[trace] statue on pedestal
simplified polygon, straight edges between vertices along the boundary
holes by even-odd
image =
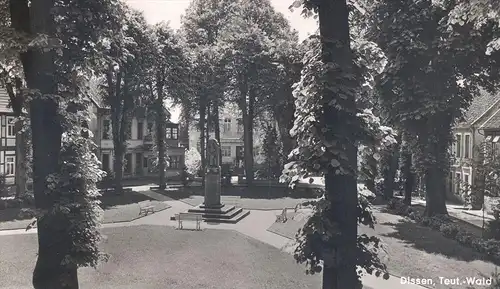
[[[207,165],[205,173],[205,196],[204,205],[207,207],[220,207],[221,205],[220,201],[221,185],[221,173],[219,161],[220,147],[218,143],[215,139],[210,139],[207,144]]]

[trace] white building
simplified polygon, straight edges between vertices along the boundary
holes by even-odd
[[[6,90],[2,87],[0,87],[0,137],[1,141],[0,146],[0,174],[5,175],[6,185],[15,185],[16,165],[16,134],[14,121],[15,117],[13,112],[9,105],[10,100]]]
[[[227,105],[219,111],[220,119],[220,141],[222,160],[222,164],[230,164],[234,167],[243,167],[244,153],[243,130],[243,126],[241,114],[238,108],[234,105]],[[254,132],[254,159],[257,164],[263,162],[262,149],[262,132],[255,125]],[[192,124],[189,128],[189,147],[196,147],[200,153],[201,150],[200,145],[200,133],[198,127]],[[215,138],[215,133],[211,130],[210,135],[211,138]]]
[[[136,108],[133,115],[128,131],[130,137],[127,141],[124,166],[124,178],[130,178],[151,177],[159,175],[154,164],[157,156],[153,149],[154,122],[150,121],[146,118],[146,108]],[[90,126],[94,134],[95,141],[98,147],[98,155],[102,163],[102,169],[109,172],[113,172],[113,168],[114,148],[112,136],[112,128],[109,109],[94,99],[94,112],[95,118],[91,121]],[[179,144],[179,126],[177,123],[167,122],[166,127],[166,154],[168,158],[167,177],[178,177],[184,165],[185,148]]]

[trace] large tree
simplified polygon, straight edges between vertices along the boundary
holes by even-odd
[[[96,45],[115,9],[113,1],[61,1],[45,0],[33,2],[18,0],[8,1],[9,7],[1,6],[2,13],[10,14],[10,27],[0,27],[0,34],[7,36],[2,38],[2,47],[12,47],[22,66],[22,77],[26,84],[27,89],[20,94],[23,98],[23,104],[29,114],[33,155],[33,175],[35,206],[37,210],[38,254],[33,276],[33,285],[35,289],[64,288],[78,288],[77,268],[81,266],[96,265],[99,257],[97,224],[98,204],[96,198],[98,194],[94,183],[101,177],[95,157],[92,153],[92,144],[85,132],[88,121],[87,108],[88,102],[82,99],[81,84],[76,69],[85,72],[91,65],[97,54]]]
[[[220,46],[224,49],[226,57],[231,60],[225,65],[230,73],[231,79],[228,89],[229,99],[237,105],[242,113],[245,173],[248,185],[252,184],[254,177],[254,137],[255,121],[269,106],[269,99],[273,97],[282,97],[290,92],[290,88],[282,94],[276,94],[277,90],[287,86],[279,87],[280,83],[275,83],[269,79],[279,79],[279,75],[282,71],[281,67],[291,68],[290,55],[286,54],[297,40],[296,34],[292,32],[286,19],[280,14],[275,11],[269,1],[265,0],[253,1],[242,0],[239,4],[239,11],[235,14],[222,32]],[[290,78],[282,82],[290,85]]]
[[[415,168],[423,175],[426,188],[426,215],[446,214],[445,196],[446,184],[449,168],[449,148],[452,142],[451,129],[454,123],[462,117],[464,111],[470,104],[473,98],[479,91],[479,86],[485,87],[491,91],[493,87],[492,76],[498,74],[492,73],[493,59],[484,54],[489,40],[495,32],[492,23],[485,22],[481,31],[473,29],[473,25],[455,26],[451,30],[448,24],[450,15],[458,1],[439,2],[429,1],[402,2],[380,1],[374,10],[371,37],[385,53],[388,59],[388,64],[378,84],[378,90],[384,110],[404,133],[415,138],[413,149],[415,153]]]
[[[122,183],[123,177],[124,161],[127,145],[127,141],[131,136],[131,117],[134,111],[135,105],[147,92],[148,74],[151,63],[152,42],[150,30],[142,14],[124,5],[120,5],[118,12],[120,16],[116,22],[108,24],[113,34],[102,41],[106,44],[105,55],[106,65],[104,71],[107,93],[104,101],[110,108],[114,158],[113,169],[116,193],[121,195],[123,187]]]
[[[153,29],[154,38],[150,72],[150,80],[149,88],[151,91],[151,101],[155,117],[156,141],[156,146],[158,153],[159,187],[163,191],[166,187],[166,144],[165,125],[170,115],[165,107],[165,103],[167,96],[179,102],[188,97],[190,91],[189,86],[188,71],[189,63],[184,54],[184,48],[178,37],[170,27],[165,23],[159,23]]]
[[[229,22],[230,17],[234,14],[235,6],[233,1],[223,0],[214,0],[208,1],[196,0],[191,2],[185,14],[182,18],[182,28],[181,32],[186,42],[187,46],[191,48],[195,54],[200,56],[196,65],[204,67],[204,70],[197,70],[192,72],[199,74],[196,78],[203,82],[199,83],[203,90],[193,95],[197,101],[198,106],[196,109],[198,117],[198,125],[200,129],[200,140],[202,160],[202,166],[204,169],[206,143],[210,130],[214,131],[215,139],[220,143],[220,116],[219,112],[220,108],[224,103],[224,94],[227,78],[224,69],[223,59],[217,46],[221,31]],[[184,106],[189,105],[184,102]],[[223,154],[219,154],[221,158]]]
[[[295,1],[295,7],[303,6],[304,14],[318,13],[320,29],[319,35],[309,38],[309,48],[303,58],[303,67],[300,80],[296,85],[294,93],[296,113],[292,134],[297,140],[297,147],[292,151],[290,163],[286,165],[284,173],[292,177],[291,182],[297,181],[304,177],[321,175],[325,177],[325,191],[323,197],[313,203],[314,212],[298,236],[299,245],[295,257],[297,261],[307,263],[309,273],[323,272],[323,288],[361,288],[361,283],[357,274],[356,265],[377,276],[384,272],[384,278],[388,278],[385,268],[371,248],[378,247],[379,239],[357,234],[357,224],[373,225],[373,219],[368,209],[369,205],[363,196],[358,196],[357,173],[358,169],[357,154],[360,142],[381,148],[395,142],[392,130],[381,125],[380,119],[367,109],[358,112],[355,96],[360,96],[367,85],[373,85],[373,79],[379,70],[367,64],[371,58],[382,59],[381,53],[372,43],[364,41],[357,43],[351,39],[348,4],[344,1],[324,1]]]

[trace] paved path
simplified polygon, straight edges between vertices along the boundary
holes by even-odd
[[[266,230],[275,222],[275,217],[281,211],[264,211],[252,210],[250,214],[242,220],[236,224],[220,224],[202,223],[202,229],[234,230],[260,241],[268,244],[286,252],[291,253],[295,250],[294,241],[285,237],[273,233]],[[168,204],[170,208],[127,223],[103,224],[102,228],[142,225],[158,225],[176,227],[177,221],[171,221],[170,217],[178,213],[187,211],[191,206],[183,202],[174,200],[164,200],[169,198],[151,191],[145,188],[136,191],[153,198]],[[399,277],[393,276],[388,280],[384,280],[371,275],[365,275],[362,279],[364,286],[375,289],[427,289],[421,286],[408,284],[402,285]],[[16,230],[0,231],[0,236],[4,235],[29,234],[36,233],[36,228],[28,231],[24,230]],[[107,236],[104,236],[105,241]]]

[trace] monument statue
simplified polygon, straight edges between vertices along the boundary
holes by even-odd
[[[214,139],[210,139],[208,142],[207,146],[208,166],[211,167],[219,167],[219,152],[220,154],[219,146],[218,142]]]
[[[221,171],[219,161],[220,147],[218,143],[215,139],[210,139],[207,144],[207,165],[205,173],[205,182],[204,186],[205,190],[204,206],[208,208],[219,208],[222,206],[220,201],[221,187]]]
[[[214,138],[207,141],[206,152],[206,160],[204,184],[204,202],[198,206],[189,209],[188,212],[192,213],[201,214],[203,220],[208,222],[227,223],[235,224],[251,212],[235,206],[228,206],[222,203],[221,202],[221,178],[220,155],[220,147],[218,142]]]

